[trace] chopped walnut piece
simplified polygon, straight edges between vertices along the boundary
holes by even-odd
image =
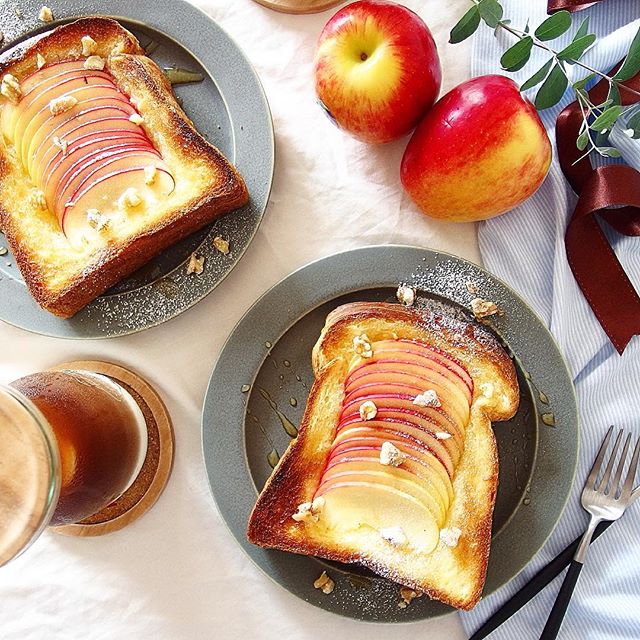
[[[430,390],[425,390],[422,394],[418,394],[413,400],[413,404],[418,406],[427,407],[431,406],[434,407],[440,407],[441,405],[437,392],[432,389],[428,389]]]
[[[139,195],[138,191],[134,188],[127,188],[119,199],[118,204],[121,209],[135,208],[139,206],[143,201],[142,197]]]
[[[51,9],[47,6],[42,6],[39,13],[38,17],[40,21],[48,23],[53,21],[54,17]]]
[[[462,532],[458,527],[452,527],[450,528],[444,528],[440,530],[440,541],[445,545],[449,547],[456,547]]]
[[[380,453],[379,460],[381,465],[399,467],[406,458],[406,457],[397,447],[390,442],[386,441],[382,443]]]
[[[96,53],[97,49],[97,43],[90,35],[86,35],[81,38],[82,48],[82,56],[88,57]]]
[[[369,358],[373,356],[372,346],[367,335],[366,334],[362,334],[353,338],[353,347],[356,354],[360,356],[365,358]]]
[[[152,165],[145,167],[144,171],[145,185],[151,185],[155,182],[157,175],[157,168]]]
[[[30,204],[34,207],[40,210],[46,210],[47,204],[44,192],[40,190],[35,190],[30,194],[29,199]]]
[[[366,421],[371,420],[376,416],[377,412],[377,408],[376,404],[372,401],[365,401],[360,405],[359,412],[362,419]]]
[[[69,95],[64,95],[57,98],[52,99],[49,103],[49,109],[52,115],[56,116],[66,112],[73,108],[78,102],[77,98],[73,96]]]
[[[89,70],[98,70],[102,71],[105,66],[105,60],[101,56],[95,55],[90,56],[84,61],[83,68]]]
[[[398,288],[396,293],[396,297],[400,303],[406,306],[413,306],[415,299],[415,289],[412,288],[406,285],[401,284]]]
[[[471,302],[471,307],[474,314],[476,318],[482,318],[498,314],[500,314],[500,310],[494,302],[490,301],[480,298],[474,298]]]
[[[298,522],[318,522],[320,514],[325,504],[325,500],[323,496],[318,496],[311,502],[304,502],[297,506],[297,511],[292,515],[292,519]]]
[[[109,219],[104,216],[99,210],[94,208],[87,210],[87,218],[88,224],[99,232],[101,232],[106,229],[109,225]]]
[[[476,284],[472,281],[467,281],[465,284],[466,288],[469,293],[473,295],[477,295],[478,290]]]
[[[335,583],[327,574],[324,570],[321,575],[314,581],[314,587],[317,589],[321,589],[323,593],[328,594],[332,593],[335,587]]]
[[[22,91],[19,83],[16,77],[11,74],[5,74],[0,85],[0,94],[10,100],[13,104],[17,104],[20,100],[22,96]]]
[[[37,52],[36,57],[36,64],[38,69],[42,69],[46,64],[46,60],[44,56]]]
[[[137,125],[141,125],[144,121],[144,119],[141,115],[137,113],[133,113],[129,118],[129,121]]]
[[[205,256],[197,256],[196,253],[192,253],[189,262],[187,266],[187,274],[194,274],[198,275],[202,273],[204,269]]]
[[[439,440],[446,440],[451,438],[452,434],[443,431],[439,431],[435,433],[435,437]]]
[[[398,604],[398,608],[406,608],[414,599],[422,597],[424,595],[420,592],[415,590],[408,587],[400,587],[400,595],[402,599]]]
[[[395,546],[401,546],[406,544],[408,540],[403,530],[399,525],[394,527],[390,527],[384,528],[379,530],[380,536],[386,541]]]
[[[68,144],[66,140],[62,139],[57,136],[53,136],[53,145],[61,150],[63,156],[67,155]]]
[[[213,244],[216,249],[221,253],[225,255],[229,254],[230,247],[229,246],[229,241],[225,239],[220,236],[216,236],[213,240]]]

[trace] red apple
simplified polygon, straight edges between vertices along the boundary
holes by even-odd
[[[428,28],[419,16],[405,7],[392,2],[369,0],[362,0],[348,5],[335,14],[326,25],[321,33],[315,58],[315,82],[317,95],[322,105],[337,125],[362,141],[373,143],[389,142],[410,132],[436,100],[441,85],[441,69],[435,43]]]
[[[401,166],[401,178],[404,188],[423,213],[435,218],[452,221],[468,221],[488,219],[514,208],[533,194],[543,182],[551,162],[551,145],[543,125],[533,105],[520,92],[517,84],[504,76],[489,75],[472,79],[455,88],[438,101],[416,129],[406,149]]]

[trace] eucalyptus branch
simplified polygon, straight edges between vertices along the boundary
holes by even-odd
[[[630,108],[626,110],[621,104],[620,92],[624,91],[640,98],[640,92],[623,84],[640,72],[640,30],[636,34],[625,58],[616,72],[610,75],[592,67],[580,59],[596,41],[596,35],[589,32],[589,17],[582,21],[569,42],[559,49],[547,44],[568,32],[573,26],[571,13],[561,10],[547,18],[531,32],[529,23],[523,30],[512,26],[510,20],[504,18],[504,9],[498,0],[471,0],[471,7],[451,31],[450,42],[457,43],[469,37],[483,22],[497,33],[501,29],[516,37],[517,41],[503,52],[500,60],[503,70],[514,73],[527,65],[534,47],[547,53],[551,56],[536,72],[520,86],[522,93],[537,87],[534,103],[539,111],[555,106],[563,97],[570,86],[580,107],[583,120],[576,143],[579,150],[595,151],[603,156],[616,157],[621,153],[615,148],[598,144],[611,129],[622,114],[631,114]],[[600,105],[593,104],[585,87],[596,77],[603,79],[609,86],[607,98]],[[629,116],[624,130],[635,138],[640,138],[640,112]],[[576,65],[589,72],[588,76],[580,80],[572,81],[567,72],[567,65]]]

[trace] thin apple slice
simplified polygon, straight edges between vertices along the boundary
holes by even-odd
[[[175,189],[175,182],[173,176],[158,158],[150,153],[144,156],[128,156],[128,162],[115,163],[96,174],[88,180],[78,193],[74,195],[72,203],[65,207],[62,222],[63,233],[74,242],[87,231],[87,210],[95,209],[108,216],[113,213],[123,216],[136,215],[143,215],[165,200]],[[132,211],[127,210],[123,212],[119,211],[118,200],[128,188],[136,189],[143,202]],[[157,166],[157,175],[152,185],[146,185],[144,171],[149,165]]]
[[[412,457],[406,457],[399,468],[415,477],[418,483],[424,485],[438,505],[438,518],[444,519],[450,502],[448,493],[442,486],[439,478],[430,467]],[[333,453],[325,470],[323,477],[329,478],[329,471],[335,469],[342,470],[344,463],[350,462],[365,463],[377,469],[380,465],[380,454],[381,442],[376,448],[368,447],[346,447]]]
[[[433,483],[439,492],[443,501],[448,504],[453,500],[453,491],[451,481],[442,463],[430,452],[420,445],[406,439],[386,439],[393,444],[410,460],[422,465],[430,475]],[[376,435],[347,439],[333,445],[328,458],[328,465],[332,463],[333,458],[347,452],[352,455],[358,455],[364,451],[374,452],[378,457],[382,444],[386,440],[376,431]]]
[[[431,453],[441,462],[451,479],[455,471],[454,462],[447,448],[429,432],[423,429],[418,425],[401,421],[381,420],[383,419],[350,424],[337,433],[334,444],[353,438],[365,437],[374,435],[387,440],[402,439],[415,443]]]
[[[68,73],[80,70],[84,70],[84,59],[78,59],[51,63],[36,71],[23,79],[21,86],[24,95],[28,95],[35,90],[41,90],[42,84],[50,79],[61,76]]]
[[[405,492],[384,484],[350,479],[324,486],[324,489],[316,495],[325,497],[325,504],[322,511],[322,523],[337,534],[346,536],[350,533],[369,528],[377,533],[386,528],[401,526],[406,537],[408,545],[424,553],[432,552],[439,542],[439,527],[431,512],[421,502]]]
[[[422,355],[426,357],[431,357],[437,360],[454,374],[460,378],[472,393],[474,387],[472,378],[462,363],[448,354],[433,346],[418,341],[403,339],[396,340],[384,340],[376,342],[376,350],[385,351],[388,349],[394,350],[401,347]]]

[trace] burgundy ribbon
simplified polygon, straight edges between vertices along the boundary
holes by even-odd
[[[598,3],[601,0],[548,0],[548,13],[551,13],[562,10],[566,10],[571,12],[583,10]]]
[[[593,168],[588,157],[580,159],[582,152],[576,148],[576,141],[582,121],[582,115],[578,102],[573,102],[559,114],[556,124],[556,136],[559,161],[564,174],[579,199],[566,231],[565,240],[568,261],[577,282],[604,330],[620,354],[634,335],[640,335],[640,298],[607,240],[596,218],[597,214],[617,231],[628,236],[640,236],[640,173],[629,166],[617,165]],[[606,99],[609,84],[603,79],[588,92],[593,103],[598,104]],[[635,94],[621,90],[622,105],[634,104],[638,99]],[[640,90],[640,74],[623,84],[637,91]]]

